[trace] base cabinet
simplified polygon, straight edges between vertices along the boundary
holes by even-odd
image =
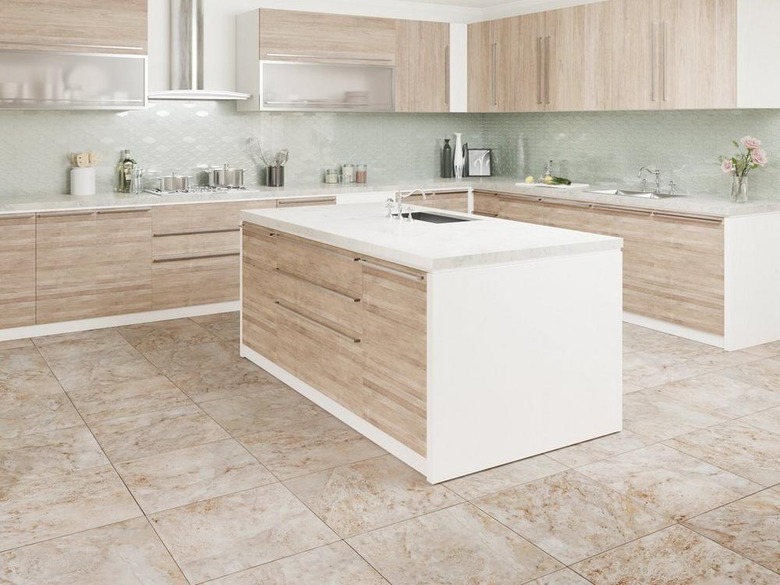
[[[36,231],[34,214],[0,217],[0,329],[35,325],[36,263],[36,251],[35,237]]]

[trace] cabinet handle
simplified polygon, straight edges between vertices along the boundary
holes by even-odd
[[[668,101],[667,96],[667,68],[668,50],[667,27],[667,22],[665,21],[661,24],[662,36],[662,98],[664,102]]]
[[[242,230],[239,228],[229,228],[231,229],[208,230],[187,231],[181,232],[173,232],[159,233],[153,234],[153,237],[159,238],[164,237],[171,237],[192,235],[205,234],[209,234],[230,233],[239,232]]]
[[[649,210],[644,210],[633,208],[597,204],[593,204],[593,209],[598,211],[599,210],[611,211],[628,215],[632,215],[644,217],[650,217],[653,215],[653,211]]]
[[[660,218],[667,218],[684,220],[709,224],[723,224],[723,218],[714,216],[692,215],[669,212],[661,211],[655,211],[654,215]]]
[[[506,202],[510,203],[519,201],[524,202],[528,202],[539,203],[544,199],[540,198],[542,197],[519,194],[506,195],[500,194],[498,196],[499,201]]]
[[[492,218],[498,218],[500,214],[496,213],[492,213],[480,211],[475,211],[474,210],[473,215],[475,215]]]
[[[542,98],[542,37],[537,37],[536,42],[537,40],[537,104],[540,105],[543,103]]]
[[[145,51],[144,47],[138,46],[110,45],[88,44],[66,43],[44,43],[32,42],[10,41],[1,41],[0,45],[34,46],[51,47],[76,48],[106,50],[122,50]]]
[[[362,300],[327,287],[304,277],[296,273],[285,270],[277,267],[276,270],[279,274],[301,281],[314,286],[333,295],[343,298],[356,303]]]
[[[444,80],[445,86],[445,105],[449,110],[450,104],[450,58],[450,47],[448,44],[445,48]]]
[[[541,199],[543,203],[560,206],[572,207],[576,208],[589,209],[593,207],[593,204],[583,202],[550,198],[545,198]]]
[[[97,210],[97,215],[117,215],[121,214],[142,213],[146,213],[150,212],[150,208],[127,208],[125,209],[117,209],[101,210]]]
[[[365,258],[361,259],[364,264],[372,269],[390,274],[416,282],[421,282],[425,281],[425,275],[414,274],[375,263]]]
[[[285,305],[279,301],[274,301],[274,304],[285,311],[305,321],[326,332],[337,336],[356,344],[361,342],[361,339],[353,337],[326,325],[323,324],[292,308]]]
[[[39,218],[50,218],[67,217],[90,216],[96,213],[92,210],[88,211],[77,211],[55,212],[46,212],[38,213],[37,216]]]
[[[492,74],[491,85],[492,105],[497,107],[497,44],[495,41],[491,46],[491,68]]]
[[[303,58],[315,60],[357,61],[392,64],[393,60],[388,58],[373,58],[353,56],[343,55],[328,55],[281,53],[270,53],[270,52],[265,55],[269,57],[286,58]]]
[[[657,23],[654,22],[650,24],[651,31],[651,101],[656,102],[656,75],[657,65],[656,42],[656,33]]]
[[[26,214],[15,214],[11,213],[6,215],[0,215],[0,221],[7,220],[11,220],[32,219],[36,217],[35,213]]]
[[[335,197],[329,197],[325,198],[297,199],[292,198],[290,199],[277,199],[277,205],[281,207],[288,205],[292,206],[297,205],[324,204],[333,202],[336,200]]]
[[[545,97],[546,95],[545,103],[549,105],[550,103],[550,36],[545,37],[545,49],[544,53],[545,69]]]
[[[153,263],[162,263],[195,260],[240,256],[239,251],[234,253],[226,253],[210,254],[190,256],[186,256],[166,257],[153,260]]]

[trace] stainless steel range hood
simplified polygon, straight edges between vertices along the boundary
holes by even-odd
[[[204,42],[203,11],[203,0],[170,0],[170,90],[149,93],[148,98],[155,100],[245,100],[249,98],[249,94],[228,91],[204,90],[203,59]]]

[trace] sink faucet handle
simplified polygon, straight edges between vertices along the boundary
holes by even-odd
[[[394,210],[396,204],[394,200],[391,198],[387,198],[385,203],[386,213],[386,217],[388,218],[392,218],[393,216],[393,208]]]
[[[676,195],[677,193],[677,185],[674,180],[670,180],[669,183],[669,194],[672,195]]]

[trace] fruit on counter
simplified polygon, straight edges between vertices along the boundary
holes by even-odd
[[[535,180],[533,176],[529,176],[525,177],[524,181],[526,184],[530,184],[534,183]]]
[[[542,179],[544,183],[550,185],[570,185],[572,182],[568,179],[559,177],[551,176],[546,176]]]

